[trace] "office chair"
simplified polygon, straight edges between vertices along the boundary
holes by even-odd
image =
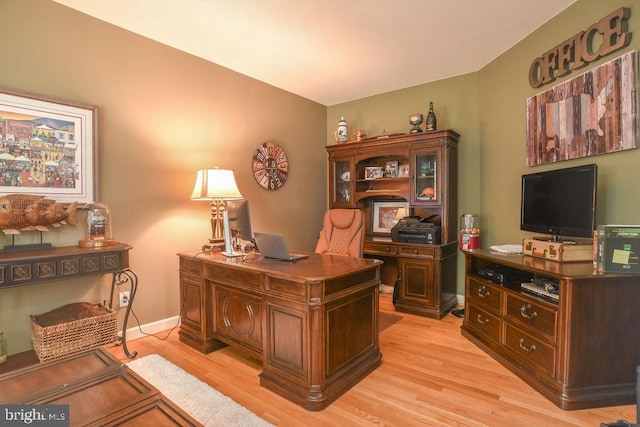
[[[364,215],[360,209],[330,209],[325,214],[323,220],[323,226],[315,251],[317,253],[322,253],[343,255],[355,257],[363,257],[364,227]]]

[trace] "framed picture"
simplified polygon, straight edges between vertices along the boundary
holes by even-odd
[[[401,219],[409,214],[409,202],[384,201],[372,201],[372,232],[379,234],[391,234],[391,228]]]
[[[638,121],[637,88],[639,77],[637,51],[632,51],[527,99],[527,122],[526,157],[527,167],[637,148]]]
[[[398,176],[398,161],[387,161],[385,165],[384,172],[384,177],[389,178],[394,178]]]
[[[382,178],[384,177],[383,172],[383,168],[381,167],[365,167],[365,179],[369,180]]]
[[[68,203],[76,201],[80,204],[94,202],[97,198],[97,107],[47,98],[25,93],[9,91],[0,89],[0,195],[16,193],[41,195],[55,200],[59,203]]]
[[[400,164],[398,168],[398,177],[408,177],[409,175],[409,164]]]

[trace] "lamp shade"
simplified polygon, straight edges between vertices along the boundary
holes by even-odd
[[[219,199],[223,200],[242,199],[243,197],[236,184],[233,170],[224,170],[216,168],[214,169],[204,169],[198,170],[195,184],[191,196],[191,200],[210,200]]]

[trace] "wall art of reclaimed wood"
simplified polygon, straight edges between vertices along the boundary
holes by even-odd
[[[638,117],[637,102],[638,66],[637,51],[632,51],[570,80],[566,81],[527,99],[527,119],[526,158],[527,166],[532,166],[603,154],[637,148],[637,135]]]

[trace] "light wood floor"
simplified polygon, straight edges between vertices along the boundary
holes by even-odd
[[[611,422],[622,419],[632,422],[636,422],[636,406],[632,405],[572,411],[563,411],[551,403],[513,374],[461,336],[460,329],[462,320],[449,314],[441,321],[395,312],[389,294],[381,294],[380,301],[381,312],[402,318],[380,333],[380,343],[383,359],[382,366],[321,412],[310,412],[259,386],[260,361],[228,348],[204,355],[179,342],[175,329],[164,342],[151,336],[128,342],[129,351],[138,351],[138,357],[150,354],[158,354],[189,372],[271,423],[280,426],[460,426],[599,426],[601,422]],[[121,347],[114,347],[109,350],[124,362],[128,360],[122,353]]]

